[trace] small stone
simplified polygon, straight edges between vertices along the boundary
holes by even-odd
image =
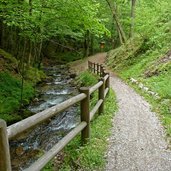
[[[132,83],[136,83],[138,81],[133,78],[130,78],[130,79]]]
[[[37,102],[40,100],[37,98],[36,98],[32,101]]]
[[[70,78],[75,78],[77,75],[75,73],[71,73],[73,74],[70,74]]]
[[[138,87],[139,85],[139,88],[143,89],[142,88],[144,87],[142,83],[139,83]]]
[[[16,150],[16,154],[19,156],[23,155],[24,154],[24,150],[22,146],[19,146]]]
[[[155,93],[151,91],[148,92],[148,93],[153,96],[155,95]]]
[[[146,92],[148,92],[149,88],[145,87],[143,87],[143,90]]]

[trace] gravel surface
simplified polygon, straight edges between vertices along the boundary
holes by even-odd
[[[124,83],[118,78],[112,75],[111,80],[111,86],[116,93],[119,109],[117,113],[113,119],[113,126],[111,138],[109,140],[109,146],[108,151],[106,155],[107,164],[105,170],[108,171],[171,171],[171,151],[167,150],[167,144],[164,138],[164,130],[159,121],[155,113],[151,112],[149,104],[139,95],[132,89]]]
[[[150,111],[150,105],[139,95],[132,89],[111,73],[111,76],[110,80],[112,89],[115,91],[117,98],[119,109],[114,118],[113,119],[113,123],[112,134],[109,140],[109,145],[108,150],[106,156],[107,163],[105,171],[171,171],[171,151],[167,149],[169,148],[164,138],[164,130],[162,126],[155,113]],[[70,65],[71,69],[78,74],[83,70],[87,69],[87,59],[74,62]],[[88,58],[90,61],[102,64],[104,64],[106,53],[100,53],[95,55]]]

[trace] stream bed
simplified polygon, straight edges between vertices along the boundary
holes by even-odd
[[[40,156],[46,151],[50,149],[63,137],[73,128],[77,125],[80,119],[78,113],[78,106],[73,106],[63,112],[58,114],[54,117],[30,130],[26,133],[23,134],[16,139],[10,141],[10,148],[12,164],[12,170],[17,171],[23,170],[23,169],[28,167],[32,163]],[[27,107],[32,113],[37,113],[46,109],[62,102],[77,94],[78,94],[77,89],[70,83],[73,81],[68,74],[68,70],[67,67],[59,65],[59,66],[45,68],[45,73],[52,78],[48,81],[38,86],[37,89],[39,96],[34,103]]]

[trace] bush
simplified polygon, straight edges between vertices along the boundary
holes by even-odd
[[[98,76],[89,72],[90,71],[86,71],[82,72],[77,78],[76,77],[77,83],[79,86],[83,86],[87,87],[92,86],[98,82]]]

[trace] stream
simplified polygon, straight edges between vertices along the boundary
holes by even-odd
[[[17,171],[22,170],[30,165],[42,155],[46,151],[50,149],[63,137],[73,128],[76,126],[79,121],[78,110],[78,106],[72,106],[64,112],[58,114],[54,117],[30,130],[26,133],[24,133],[18,137],[14,140],[10,141],[10,149],[12,164],[12,170]],[[68,74],[68,69],[63,64],[58,66],[45,68],[45,72],[48,76],[52,78],[48,81],[38,86],[37,89],[39,96],[34,103],[27,107],[32,113],[37,113],[62,102],[71,97],[78,94],[77,89],[70,83],[73,81]]]

